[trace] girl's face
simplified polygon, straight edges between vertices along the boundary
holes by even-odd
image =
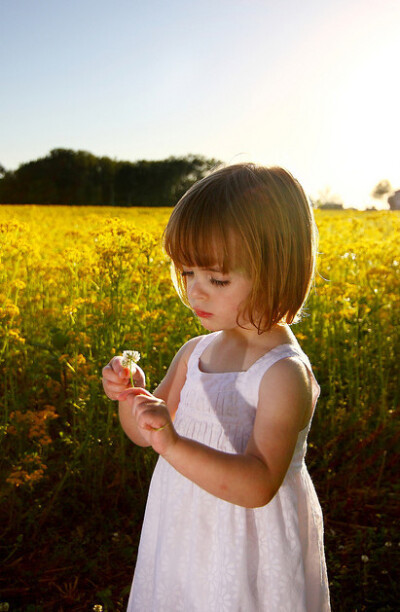
[[[189,267],[184,266],[181,274],[186,284],[188,300],[193,311],[199,318],[203,326],[210,331],[229,330],[237,328],[239,323],[246,323],[238,315],[251,291],[253,281],[242,271],[231,271],[224,275],[218,265],[209,268]]]

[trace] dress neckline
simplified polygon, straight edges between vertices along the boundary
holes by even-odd
[[[256,365],[267,357],[283,347],[290,347],[294,353],[299,354],[299,351],[294,344],[290,343],[282,343],[271,349],[259,357],[254,363],[250,365],[248,369],[244,370],[235,371],[213,372],[207,372],[202,369],[200,365],[200,360],[202,355],[211,341],[211,338],[209,341],[205,342],[205,346],[201,346],[205,341],[200,341],[198,346],[198,350],[196,356],[197,369],[201,374],[206,375],[214,376],[219,375],[223,375],[227,376],[245,374],[249,373]],[[208,340],[208,339],[217,335],[222,332],[214,332],[204,337]],[[202,349],[200,353],[200,348]]]

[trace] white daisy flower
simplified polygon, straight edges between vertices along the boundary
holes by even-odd
[[[122,366],[128,368],[132,371],[134,368],[134,364],[135,364],[139,361],[141,356],[139,352],[138,351],[130,350],[125,350],[127,351],[123,351],[122,358]]]

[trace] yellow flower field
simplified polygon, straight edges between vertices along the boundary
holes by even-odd
[[[129,500],[136,499],[140,513],[154,458],[151,451],[139,452],[126,441],[119,428],[114,404],[103,396],[100,381],[101,369],[113,355],[130,348],[140,351],[150,390],[159,382],[176,350],[190,337],[200,332],[198,322],[177,298],[170,279],[169,264],[160,247],[161,235],[171,209],[86,207],[4,206],[0,207],[0,433],[1,447],[0,496],[3,508],[0,519],[6,527],[9,562],[16,562],[21,551],[17,540],[24,532],[38,538],[38,529],[54,527],[53,520],[78,512],[82,505],[111,508],[114,513],[121,512],[121,498],[129,488]],[[345,520],[348,513],[357,513],[353,493],[359,491],[358,500],[370,496],[394,495],[390,482],[398,455],[398,360],[400,352],[400,215],[392,212],[315,211],[319,234],[318,273],[301,322],[292,327],[309,356],[322,390],[310,440],[309,463],[323,505],[333,525]],[[331,569],[339,564],[338,557],[330,558]]]

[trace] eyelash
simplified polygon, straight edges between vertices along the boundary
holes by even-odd
[[[230,281],[227,280],[223,281],[217,279],[211,278],[210,281],[212,284],[218,287],[222,287],[226,286],[230,284]]]
[[[219,280],[212,277],[210,279],[211,284],[212,284],[217,287],[224,287],[230,284],[230,280]],[[181,276],[183,277],[192,276],[194,272],[190,271],[181,271]]]

